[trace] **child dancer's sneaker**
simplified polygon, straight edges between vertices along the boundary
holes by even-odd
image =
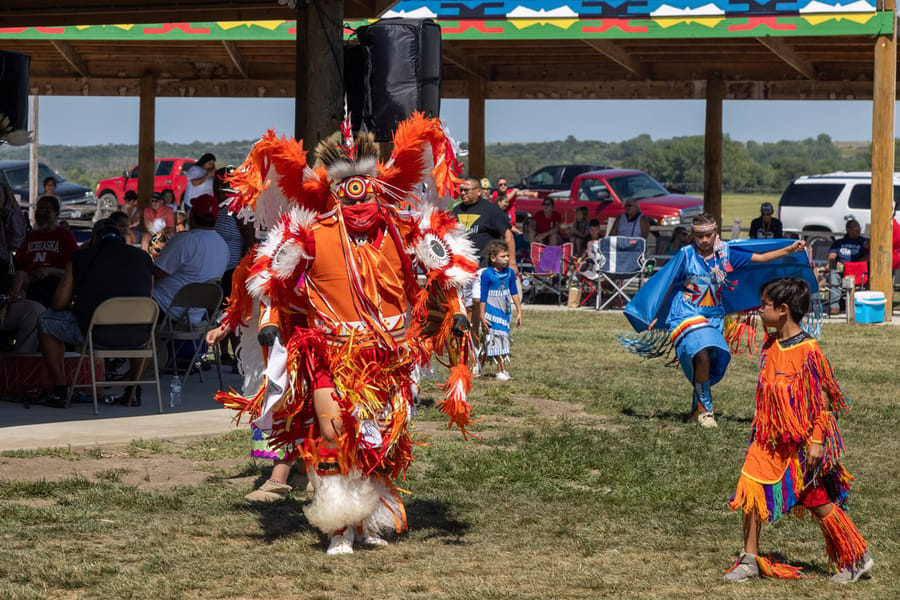
[[[744,582],[752,578],[759,576],[759,569],[755,555],[747,554],[742,552],[737,562],[727,571],[724,576],[725,581],[732,582]]]
[[[860,560],[856,564],[840,569],[836,574],[831,577],[831,581],[837,583],[849,583],[856,582],[862,576],[872,569],[874,562],[866,551]]]
[[[376,548],[389,546],[389,544],[386,540],[379,536],[374,534],[365,532],[361,533],[357,531],[355,535],[355,541],[365,546]]]
[[[502,382],[508,381],[512,378],[510,376],[507,372],[503,371],[499,371],[496,375],[496,380],[499,381],[504,381]]]
[[[717,424],[713,412],[706,411],[698,413],[697,417],[697,421],[700,426],[706,428],[716,428]]]

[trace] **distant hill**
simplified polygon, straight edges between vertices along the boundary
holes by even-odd
[[[486,147],[486,173],[472,173],[479,177],[487,176],[493,183],[500,176],[517,182],[541,166],[558,163],[599,163],[645,170],[669,187],[695,192],[702,191],[704,155],[702,135],[655,140],[646,134],[620,142],[588,141],[569,136],[566,140],[533,143],[499,143]],[[828,135],[822,134],[813,139],[767,143],[733,141],[726,136],[724,143],[723,189],[727,192],[779,192],[797,176],[841,170],[869,170],[871,166],[871,145],[866,142],[833,142]],[[110,145],[90,146],[41,145],[40,158],[73,181],[92,187],[101,179],[118,175],[137,164],[137,145]],[[245,140],[210,145],[201,143],[177,144],[157,142],[156,157],[198,157],[207,151],[216,154],[218,165],[241,164],[255,140]],[[28,149],[0,146],[0,159],[28,158]]]

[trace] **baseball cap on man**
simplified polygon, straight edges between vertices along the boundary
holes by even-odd
[[[191,212],[194,216],[202,221],[214,222],[219,214],[219,206],[214,197],[208,194],[203,194],[193,199],[191,205]]]
[[[491,187],[491,183],[489,179],[487,178],[482,178],[480,182],[482,189],[490,189]]]
[[[774,209],[772,203],[768,202],[763,202],[760,207],[760,213],[763,214],[770,214],[770,215],[774,213]]]

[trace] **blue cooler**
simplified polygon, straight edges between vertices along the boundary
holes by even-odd
[[[885,316],[885,307],[886,301],[883,293],[875,291],[860,291],[855,293],[854,299],[855,321],[861,323],[880,323],[884,322]]]

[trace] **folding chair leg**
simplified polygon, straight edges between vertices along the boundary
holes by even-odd
[[[224,390],[224,385],[222,372],[221,359],[218,344],[213,345],[213,352],[216,364],[219,383],[219,390]]]

